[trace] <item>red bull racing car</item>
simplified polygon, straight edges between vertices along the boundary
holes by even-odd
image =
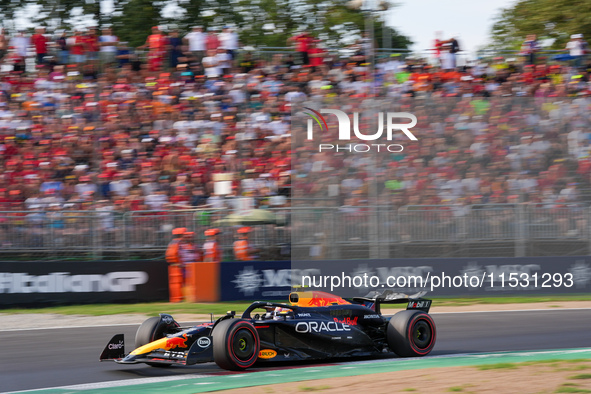
[[[214,361],[219,367],[230,370],[242,370],[259,363],[351,357],[375,356],[390,352],[402,357],[426,356],[435,346],[436,332],[434,321],[428,313],[432,301],[421,297],[426,293],[420,293],[410,296],[389,291],[382,293],[373,292],[364,297],[359,297],[349,300],[316,290],[290,293],[289,303],[253,302],[238,319],[232,311],[213,322],[190,327],[181,327],[171,315],[165,314],[146,320],[138,329],[135,339],[135,350],[126,355],[123,334],[115,335],[109,342],[100,356],[101,361],[111,360],[121,364],[144,363],[154,366],[189,365]],[[381,304],[406,303],[408,307],[391,317],[382,316],[380,309]]]

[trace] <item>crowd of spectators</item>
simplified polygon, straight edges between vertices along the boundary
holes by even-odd
[[[413,130],[414,135],[420,136],[419,141],[408,141],[402,132],[392,141],[404,146],[404,152],[390,153],[382,150],[371,155],[350,154],[341,140],[339,153],[332,148],[321,152],[313,149],[307,141],[299,148],[294,168],[298,176],[294,192],[301,197],[334,197],[343,203],[348,199],[362,206],[370,196],[372,183],[376,186],[374,192],[382,204],[411,205],[530,203],[551,207],[566,203],[588,204],[591,187],[591,148],[588,130],[590,121],[587,107],[591,102],[585,93],[577,98],[492,97],[485,100],[482,96],[450,97],[403,97],[409,93],[396,89],[391,92],[397,97],[398,106],[392,107],[416,114],[419,123]],[[392,100],[373,100],[371,110],[358,109],[362,132],[369,135],[376,129],[375,112],[386,112]],[[340,142],[324,138],[322,142],[328,147]]]
[[[275,54],[270,60],[241,49],[236,33],[228,28],[204,32],[199,25],[183,36],[177,31],[163,32],[156,25],[142,48],[148,55],[140,57],[109,29],[80,31],[51,38],[41,27],[30,37],[24,32],[0,38],[2,65],[0,92],[0,210],[57,209],[152,211],[210,206],[223,209],[239,197],[251,197],[257,206],[287,206],[289,197],[336,197],[344,207],[367,204],[372,182],[376,184],[378,202],[394,206],[526,202],[548,205],[585,202],[585,190],[591,186],[589,129],[590,79],[584,60],[574,64],[538,59],[534,64],[506,58],[480,59],[461,67],[396,56],[379,58],[374,66],[367,63],[368,40],[361,39],[346,57],[327,49],[309,33],[298,34],[288,41],[296,45],[293,54]],[[290,126],[292,104],[319,107],[328,100],[348,100],[363,113],[363,103],[376,97],[385,98],[391,107],[414,113],[420,122],[414,130],[419,141],[404,143],[403,153],[381,153],[373,164],[363,155],[320,153],[308,143],[297,140]],[[230,188],[222,191],[216,185],[217,176],[232,173]],[[291,154],[298,156],[292,169]],[[292,194],[292,178],[298,180]]]

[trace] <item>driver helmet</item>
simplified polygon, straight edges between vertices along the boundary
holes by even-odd
[[[285,317],[287,319],[293,319],[293,315],[292,310],[288,308],[276,307],[274,311],[274,319],[277,320],[281,319]]]

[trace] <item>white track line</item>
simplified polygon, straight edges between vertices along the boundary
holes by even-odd
[[[168,382],[200,378],[211,378],[213,375],[201,374],[191,374],[189,375],[178,376],[158,377],[144,378],[121,380],[102,382],[91,383],[75,385],[50,387],[19,391],[7,392],[3,394],[27,393],[42,390],[53,390],[57,389],[68,390],[86,390],[110,388],[143,384]]]
[[[42,388],[20,391],[7,392],[3,394],[29,393],[41,390],[84,390],[112,388],[143,384],[179,381],[183,380],[201,378],[216,378],[215,374],[193,374],[189,375],[161,377],[144,378],[92,383],[66,386],[61,386]],[[506,351],[486,353],[477,353],[457,354],[433,356],[427,358],[453,358],[464,357],[491,358],[503,356],[529,356],[537,354],[567,354],[589,352],[591,348],[579,348],[581,349],[528,351]],[[342,369],[351,369],[350,365],[368,364],[386,362],[382,359],[365,361],[337,363],[329,366],[342,365]],[[322,372],[322,367],[316,367],[312,366],[308,368],[320,368],[318,369],[311,369],[306,372]],[[213,384],[214,382],[199,382],[195,385],[202,385]],[[405,364],[405,362],[395,358],[399,364]],[[419,358],[409,358],[408,362]],[[235,375],[225,375],[233,377]],[[241,376],[240,373],[235,376]],[[277,375],[268,375],[272,377]],[[265,372],[263,370],[258,372]]]
[[[591,351],[591,348],[577,348],[573,349],[559,349],[537,350],[527,350],[521,351],[507,350],[491,352],[473,353],[461,353],[437,355],[430,355],[425,358],[421,357],[396,358],[392,358],[389,360],[396,360],[397,364],[400,365],[408,364],[409,361],[437,359],[442,359],[463,357],[482,358],[491,358],[503,356],[524,356],[522,357],[544,354],[567,354],[586,353]],[[360,364],[368,364],[386,361],[388,360],[379,359],[373,360],[353,361],[341,364],[355,365]]]

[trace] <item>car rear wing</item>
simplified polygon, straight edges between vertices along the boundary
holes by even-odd
[[[386,290],[380,294],[378,291],[373,291],[362,297],[354,297],[352,301],[365,304],[368,303],[372,304],[376,313],[381,313],[380,308],[381,304],[408,304],[406,309],[419,310],[428,313],[431,305],[431,300],[421,298],[428,292],[422,291],[412,295],[408,295],[403,293],[397,293],[390,290]]]

